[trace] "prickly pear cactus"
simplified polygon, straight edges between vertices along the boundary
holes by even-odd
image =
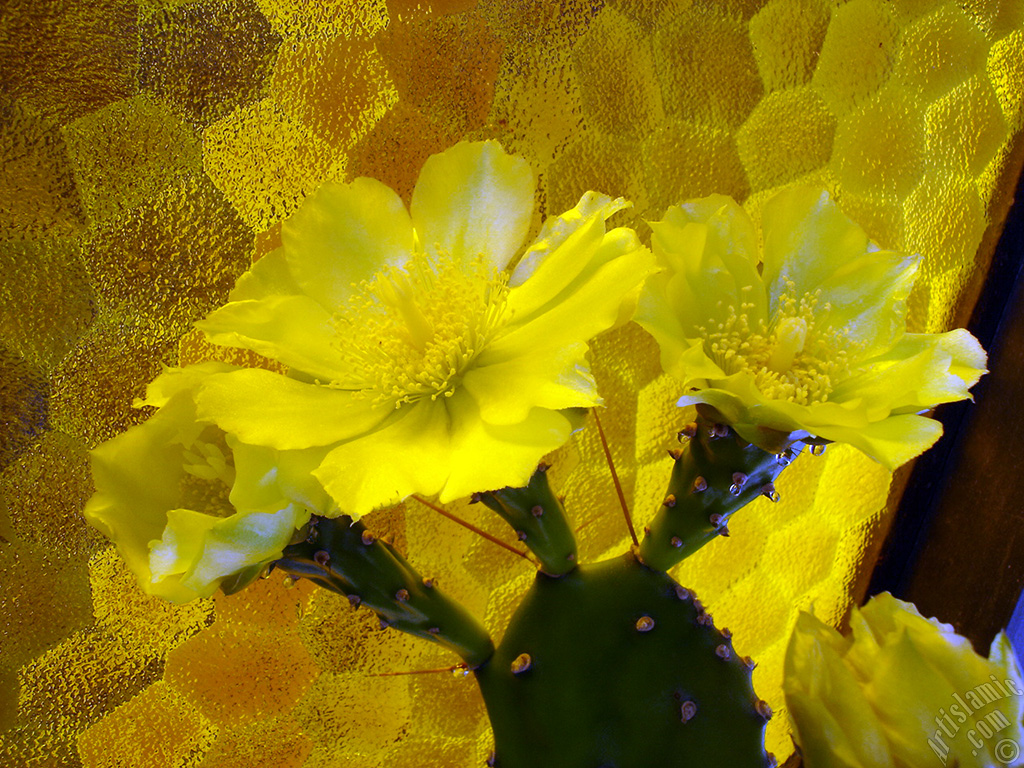
[[[632,552],[602,563],[581,566],[559,578],[539,574],[491,660],[475,672],[493,725],[496,747],[494,765],[563,768],[670,766],[762,766],[771,764],[764,751],[764,727],[772,711],[754,694],[751,682],[753,660],[736,657],[727,628],[719,630],[694,594],[661,572],[646,568]]]
[[[488,764],[507,768],[686,768],[693,766],[763,767],[777,764],[764,748],[764,730],[772,711],[754,692],[751,679],[754,661],[736,654],[728,628],[719,629],[694,593],[669,577],[665,571],[718,535],[726,534],[728,517],[760,495],[776,496],[772,483],[803,447],[798,442],[772,453],[747,443],[726,426],[704,418],[680,431],[681,449],[672,453],[676,462],[664,504],[639,543],[617,557],[597,563],[578,563],[576,543],[561,502],[552,489],[543,463],[526,486],[475,494],[474,499],[494,510],[509,523],[537,559],[538,573],[497,648],[477,621],[410,566],[397,551],[348,518],[314,519],[274,566],[347,596],[353,605],[370,607],[383,624],[444,645],[459,654],[477,679],[494,730],[495,752]]]

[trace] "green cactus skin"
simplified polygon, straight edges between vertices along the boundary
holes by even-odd
[[[676,461],[662,507],[647,528],[639,550],[639,557],[643,563],[657,570],[667,570],[720,535],[728,535],[727,523],[733,513],[762,495],[777,500],[774,483],[778,476],[801,451],[803,444],[797,443],[777,454],[768,452],[743,440],[729,427],[700,418],[680,433],[681,439],[687,438],[681,450],[672,452]]]
[[[475,668],[491,657],[494,647],[490,637],[477,620],[460,605],[444,595],[430,579],[423,579],[402,556],[387,543],[376,538],[361,524],[344,515],[333,519],[314,516],[304,539],[287,547],[282,559],[275,561],[275,567],[294,576],[308,578],[322,587],[347,596],[354,606],[366,605],[377,613],[382,624],[440,644],[456,652],[470,668]]]
[[[696,598],[665,574],[650,570],[631,553],[594,565],[584,565],[558,579],[539,573],[492,659],[475,671],[495,733],[495,755],[490,764],[504,768],[675,768],[694,766],[741,768],[776,765],[763,748],[763,733],[771,710],[754,695],[751,682],[752,661],[737,658],[727,630],[718,631]]]
[[[547,465],[541,464],[534,473],[526,487],[518,488],[507,487],[503,489],[474,495],[473,499],[484,504],[496,512],[512,526],[517,535],[536,556],[540,562],[542,572],[552,576],[561,576],[576,567],[577,548],[574,535],[568,523],[563,506],[552,490],[547,477]]]

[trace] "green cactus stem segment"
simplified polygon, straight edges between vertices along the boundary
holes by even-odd
[[[348,517],[326,518],[314,516],[304,539],[288,546],[273,566],[293,576],[306,578],[325,588],[346,596],[354,606],[366,605],[377,614],[383,627],[391,627],[440,644],[456,652],[470,668],[476,668],[492,655],[494,647],[490,637],[480,623],[460,605],[443,594],[431,579],[423,579],[393,547],[375,537],[361,524]]]
[[[638,554],[641,561],[655,570],[668,570],[718,536],[728,534],[728,521],[733,513],[763,495],[776,502],[778,498],[774,483],[780,473],[802,451],[803,445],[798,442],[778,454],[768,452],[743,440],[730,427],[698,417],[698,422],[680,431],[680,439],[685,441],[682,449],[671,452],[675,462],[664,502],[648,526]]]
[[[475,671],[496,738],[493,764],[499,768],[682,768],[710,766],[761,768],[775,764],[762,745],[768,707],[753,693],[750,661],[736,656],[728,630],[719,631],[697,599],[665,574],[648,569],[631,553],[593,565],[583,565],[558,579],[540,573],[515,614],[493,658]]]
[[[547,476],[547,465],[541,464],[532,476],[527,486],[520,488],[507,487],[499,490],[475,494],[473,498],[496,512],[512,526],[518,536],[540,561],[542,571],[551,576],[561,576],[576,568],[577,545],[562,504],[551,489]]]

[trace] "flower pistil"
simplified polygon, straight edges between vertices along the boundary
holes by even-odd
[[[738,312],[731,305],[726,311],[724,320],[710,327],[698,328],[709,355],[726,374],[749,373],[764,396],[777,400],[787,400],[803,405],[826,402],[835,383],[850,374],[849,355],[852,344],[845,333],[830,328],[826,335],[821,327],[820,317],[828,315],[829,304],[819,307],[818,295],[812,293],[804,294],[798,302],[791,287],[789,291],[780,295],[777,309],[771,321],[751,320],[754,304],[742,303]]]

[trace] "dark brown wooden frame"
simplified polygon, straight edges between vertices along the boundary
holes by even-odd
[[[975,401],[940,407],[936,414],[946,431],[939,445],[919,459],[910,475],[868,587],[868,595],[886,591],[915,603],[924,614],[951,623],[972,641],[977,651],[986,654],[994,634],[1009,624],[1024,587],[1024,268],[1024,176],[1020,175],[1021,136],[1016,139],[1018,162],[1011,164],[1018,179],[1015,203],[1011,206],[967,326],[989,351],[989,372],[974,389]]]

